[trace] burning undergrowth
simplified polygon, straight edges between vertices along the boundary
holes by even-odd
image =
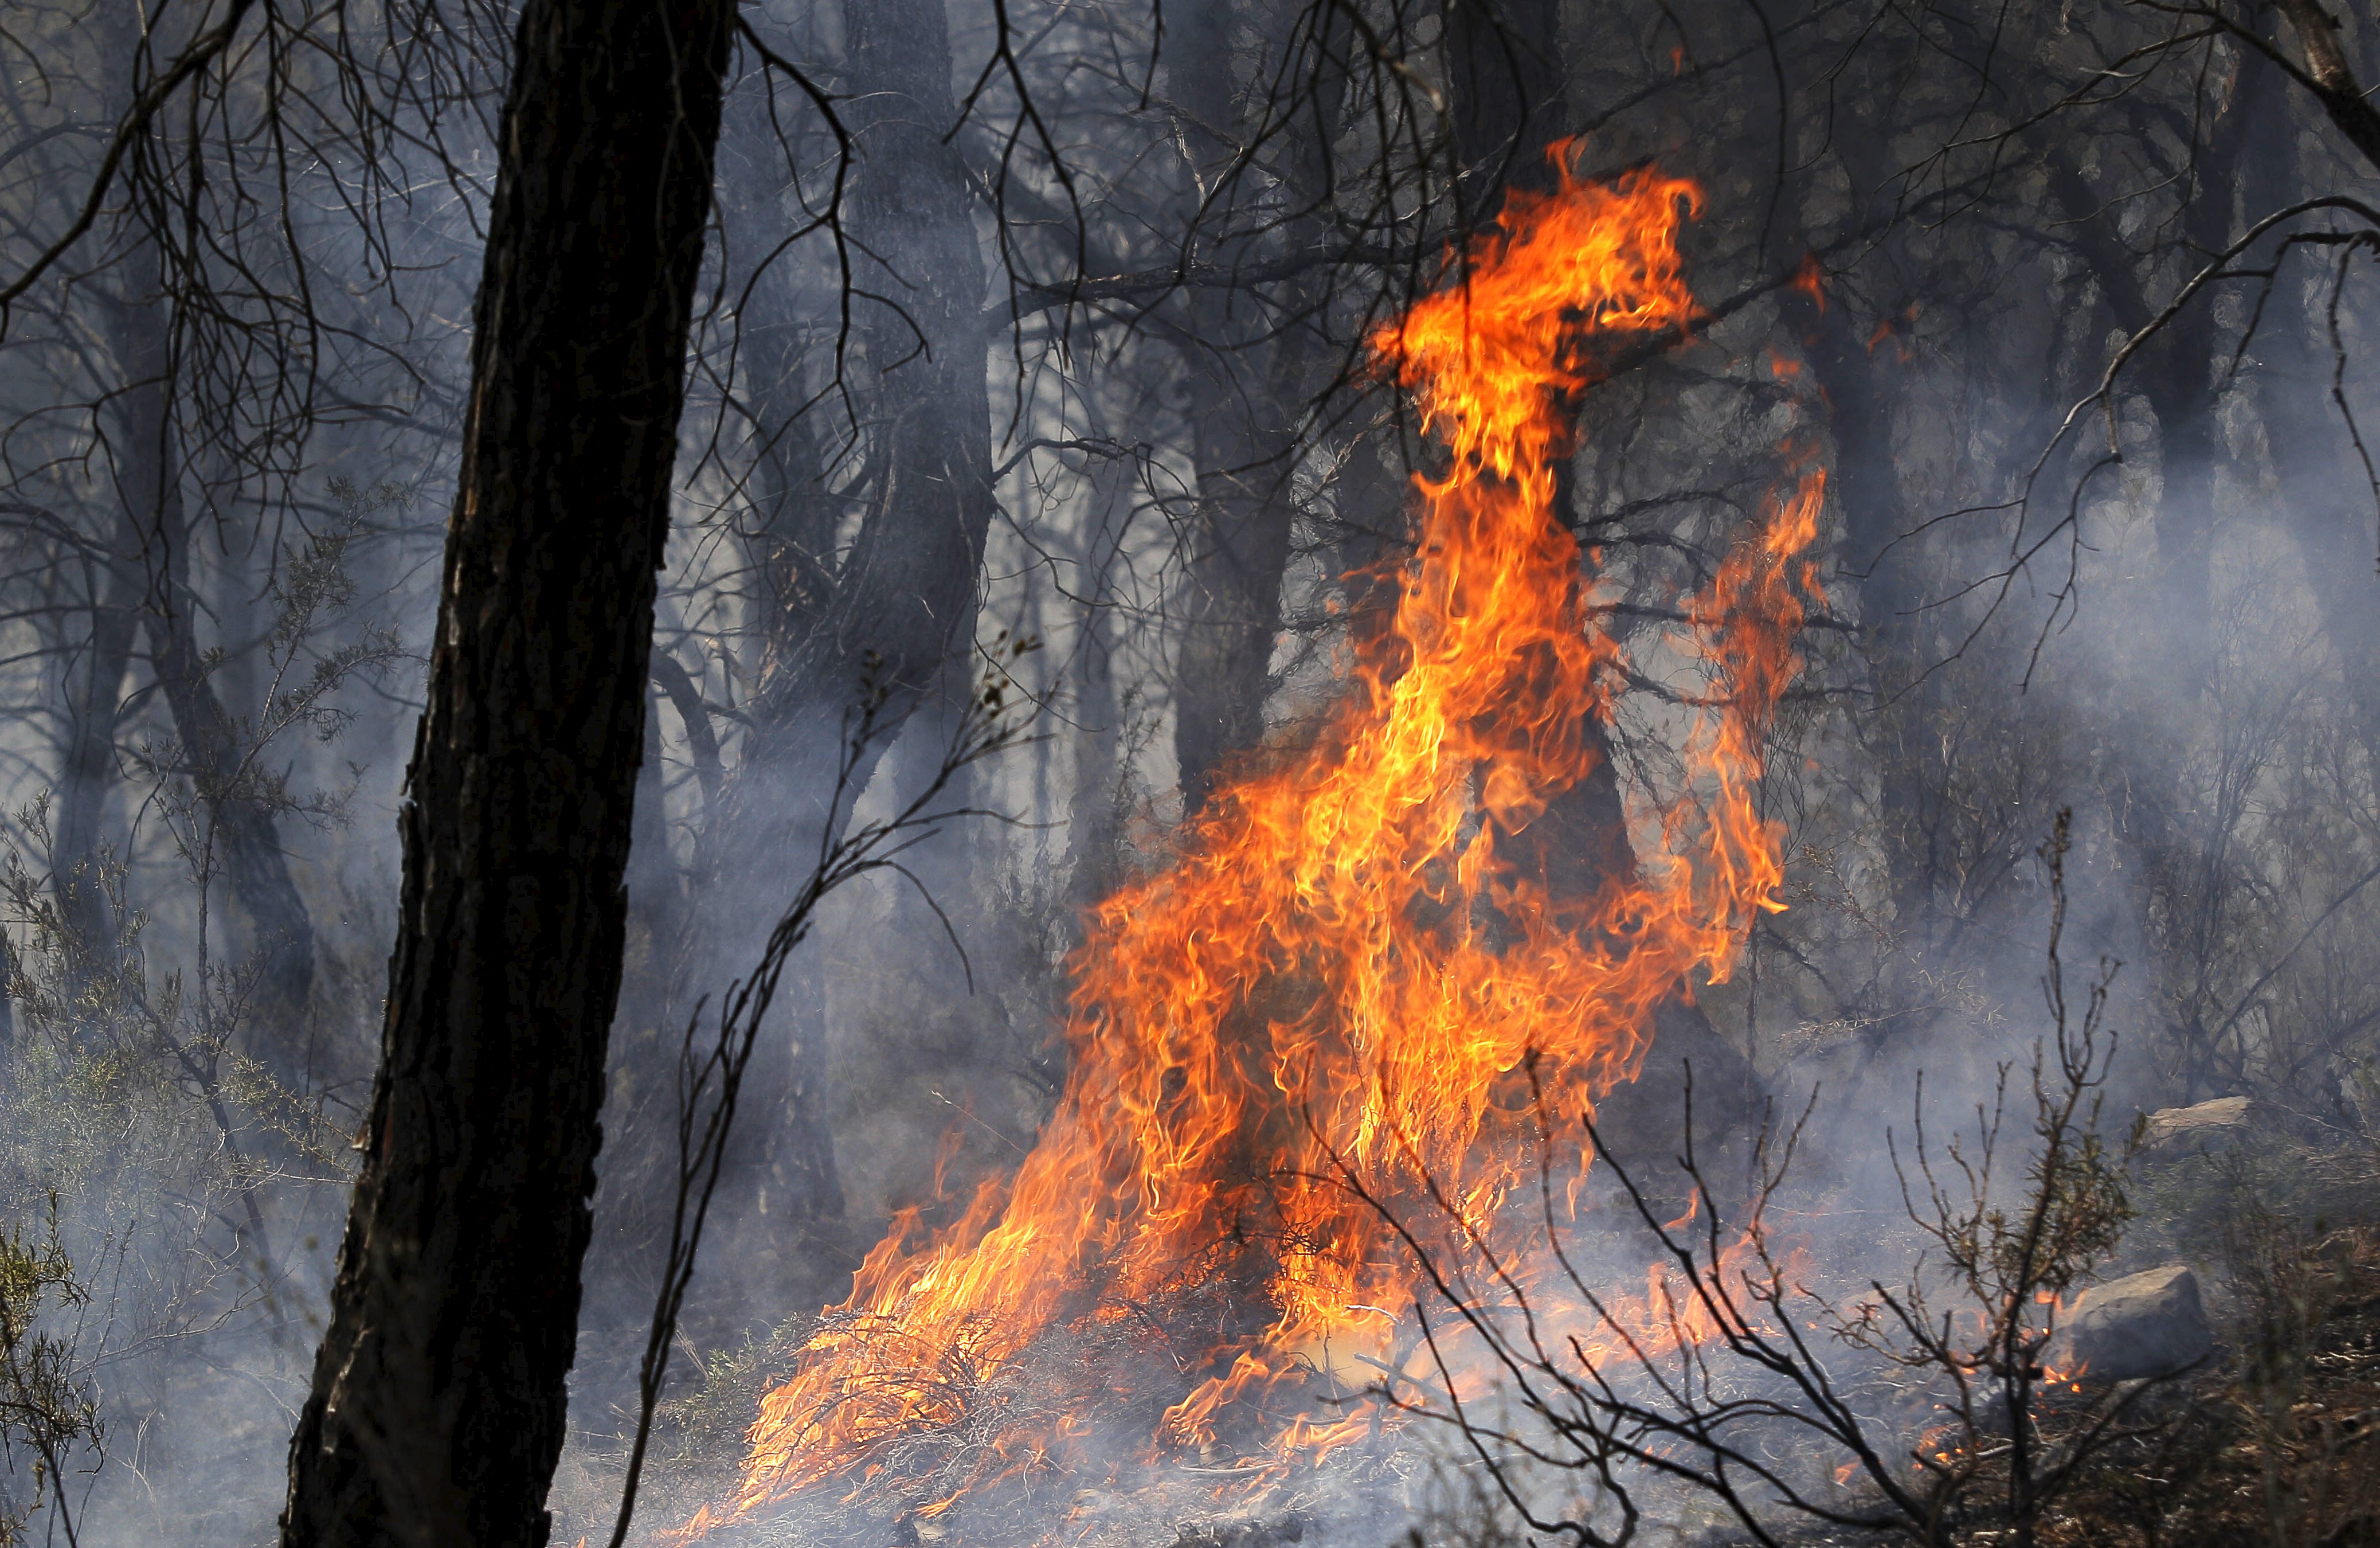
[[[1555,1272],[1529,1247],[1539,1201],[1575,1213],[1595,1148],[1568,1120],[1636,1078],[1660,1006],[1730,972],[1749,921],[1781,880],[1778,832],[1755,803],[1767,719],[1795,672],[1824,482],[1814,474],[1742,533],[1673,640],[1706,681],[1685,750],[1691,782],[1669,807],[1622,816],[1601,746],[1626,665],[1555,499],[1573,395],[1591,382],[1599,340],[1685,331],[1697,315],[1676,238],[1694,187],[1650,171],[1512,195],[1499,225],[1464,252],[1455,280],[1371,341],[1443,454],[1441,475],[1416,479],[1420,525],[1390,628],[1360,650],[1350,685],[1310,745],[1241,768],[1180,835],[1175,861],[1099,903],[1070,969],[1066,1087],[1029,1156],[935,1228],[902,1215],[762,1401],[734,1496],[697,1514],[683,1535],[765,1518],[794,1495],[917,1522],[1152,1462],[1206,1491],[1276,1487],[1290,1469],[1374,1440],[1397,1416],[1374,1388],[1422,1355],[1408,1311],[1424,1290],[1419,1259],[1512,1262],[1524,1280]],[[1633,1336],[1656,1343],[1693,1334],[1648,1300]],[[1608,862],[1584,867],[1572,848],[1598,835]]]
[[[854,1311],[828,1311],[814,1336],[871,1338],[908,1363],[902,1380],[869,1396],[922,1417],[876,1437],[864,1466],[807,1493],[791,1512],[756,1512],[720,1531],[721,1542],[881,1542],[888,1526],[896,1542],[1062,1541],[1076,1544],[1170,1540],[1185,1520],[1210,1531],[1261,1531],[1292,1542],[1323,1521],[1342,1522],[1349,1484],[1390,1482],[1400,1496],[1417,1462],[1383,1446],[1337,1457],[1327,1474],[1281,1468],[1258,1456],[1288,1429],[1363,1400],[1362,1386],[1317,1367],[1227,1408],[1212,1443],[1156,1457],[1144,1438],[1160,1432],[1168,1410],[1215,1374],[1202,1351],[1249,1310],[1245,1297],[1220,1281],[1129,1308],[1108,1308],[1045,1329],[1025,1351],[994,1359],[979,1352],[991,1339],[928,1344]]]

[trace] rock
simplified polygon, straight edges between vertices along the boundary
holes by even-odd
[[[2202,1151],[2227,1149],[2247,1136],[2257,1116],[2252,1100],[2243,1095],[2209,1100],[2188,1107],[2163,1109],[2149,1115],[2142,1138],[2142,1153],[2160,1157],[2175,1157]]]
[[[2093,1382],[2114,1382],[2175,1374],[2209,1355],[2215,1344],[2194,1274],[2185,1266],[2172,1265],[2124,1277],[2089,1289],[2045,1357],[2046,1365]]]

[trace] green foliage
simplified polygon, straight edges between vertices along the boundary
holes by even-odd
[[[818,1324],[817,1316],[797,1317],[763,1334],[747,1333],[735,1348],[713,1348],[699,1360],[699,1381],[683,1382],[678,1392],[657,1409],[656,1458],[669,1471],[700,1474],[707,1469],[732,1468],[743,1458],[745,1435],[753,1421],[757,1394],[763,1394],[792,1377],[799,1354]]]
[[[66,1476],[79,1465],[94,1468],[103,1454],[105,1435],[87,1355],[81,1348],[79,1314],[93,1303],[91,1289],[79,1279],[61,1240],[56,1196],[51,1195],[41,1228],[18,1227],[0,1235],[0,1460],[6,1460],[7,1480],[0,1484],[0,1548],[22,1542],[30,1518],[46,1508],[67,1509],[63,1493]]]

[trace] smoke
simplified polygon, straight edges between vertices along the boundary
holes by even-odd
[[[558,1540],[600,1539],[614,1499],[674,1179],[675,1057],[748,968],[822,837],[894,810],[933,775],[960,705],[999,694],[1015,747],[966,772],[903,864],[836,895],[803,950],[769,1031],[673,1366],[644,1529],[656,1534],[728,1495],[768,1391],[903,1211],[923,1238],[1014,1173],[1058,1106],[1087,908],[1174,862],[1185,707],[1225,688],[1184,652],[1192,623],[1219,617],[1215,510],[1279,522],[1278,624],[1245,722],[1272,756],[1309,745],[1348,693],[1414,527],[1409,474],[1445,472],[1377,373],[1344,369],[1371,328],[1437,277],[1453,212],[1484,176],[1445,144],[1434,25],[1358,50],[1302,6],[907,9],[947,47],[951,94],[870,79],[837,6],[778,6],[753,25],[856,114],[852,197],[832,204],[834,130],[747,58],[723,158],[710,302],[656,644],[648,780]],[[1803,673],[1768,729],[1755,799],[1780,826],[1784,913],[1750,930],[1741,965],[1690,990],[1730,1075],[1698,1083],[1704,1154],[1749,1192],[1753,1130],[1808,1111],[1782,1212],[1830,1284],[1904,1283],[1922,1247],[1901,1189],[1922,1118],[1931,1136],[1966,1132],[2049,1031],[2042,847],[2072,812],[2062,958],[2070,994],[2108,969],[2112,1143],[2138,1112],[2240,1094],[2337,1135],[2370,1135],[2374,1027],[2372,494],[2334,396],[2371,400],[2371,304],[2305,251],[2192,311],[2056,440],[2111,357],[2216,240],[2319,177],[2279,89],[2234,67],[2194,192],[2134,165],[2150,131],[2116,117],[2047,138],[2008,104],[1984,131],[1947,129],[1968,93],[1884,26],[1839,73],[1789,27],[1783,99],[1741,16],[1692,13],[1687,43],[1653,13],[1565,20],[1567,111],[1594,129],[1589,169],[1654,164],[1705,190],[1687,271],[1711,316],[1574,407],[1579,442],[1560,483],[1631,675],[1619,693],[1611,755],[1640,858],[1656,854],[1659,813],[1694,791],[1692,653],[1674,645],[1695,595],[1766,495],[1822,469],[1828,480]],[[293,295],[300,257],[328,344],[306,422],[265,425],[273,454],[200,443],[249,401],[201,372],[176,386],[190,539],[177,555],[128,518],[133,371],[103,341],[129,300],[172,311],[128,275],[134,225],[23,315],[1,373],[16,713],[1,734],[10,956],[0,1178],[6,1230],[59,1238],[86,1298],[41,1323],[107,1424],[67,1493],[81,1542],[261,1542],[310,1374],[367,1096],[400,864],[395,823],[464,409],[479,237],[494,150],[488,83],[508,25],[441,35],[433,67],[385,57],[405,86],[367,169],[316,157],[289,186],[294,239],[257,283]],[[1509,1530],[1451,1432],[1425,1422],[1384,1432],[1320,1469],[1239,1473],[1245,1457],[1350,1410],[1375,1371],[1326,1353],[1280,1403],[1205,1448],[1149,1458],[1163,1404],[1196,1383],[1169,1327],[1061,1330],[1025,1368],[969,1371],[987,1410],[1043,1425],[1100,1407],[1062,1469],[1018,1457],[1014,1477],[931,1515],[864,1480],[828,1481],[742,1530],[784,1541],[1141,1541],[1187,1526],[1216,1548]],[[234,730],[314,932],[313,989],[296,1013],[260,994],[259,960],[273,945],[205,854],[211,826],[144,629],[143,587],[176,563]],[[18,103],[6,119],[33,181],[13,185],[41,223],[109,119],[99,67],[64,19],[50,108]],[[1579,1261],[1616,1290],[1643,1290],[1641,1225],[1599,1169],[1584,1197]],[[348,585],[301,638],[275,644],[291,566],[351,515]],[[1665,1115],[1621,1157],[1654,1189],[1682,1196]],[[280,724],[285,696],[332,663],[329,720]],[[965,1476],[992,1430],[919,1441]],[[1692,1032],[1667,1021],[1645,1060],[1648,1091]],[[847,764],[856,706],[890,708]]]

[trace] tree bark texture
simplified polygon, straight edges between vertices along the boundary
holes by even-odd
[[[551,1531],[543,1497],[564,1439],[608,1031],[617,990],[657,568],[662,561],[692,298],[698,282],[733,8],[722,0],[528,0],[519,18],[473,344],[473,389],[423,714],[408,774],[403,892],[378,1073],[328,1330],[293,1446],[282,1542],[290,1547],[540,1548]]]
[[[2315,95],[2330,119],[2374,169],[2380,170],[2380,111],[2374,108],[2357,80],[2338,37],[2338,21],[2315,0],[2278,0],[2277,6],[2300,42]]]
[[[1546,176],[1545,153],[1563,130],[1566,72],[1560,44],[1560,0],[1451,0],[1446,20],[1454,151],[1462,177],[1460,212],[1472,220],[1490,220],[1501,206],[1501,191],[1508,182],[1540,183]]]

